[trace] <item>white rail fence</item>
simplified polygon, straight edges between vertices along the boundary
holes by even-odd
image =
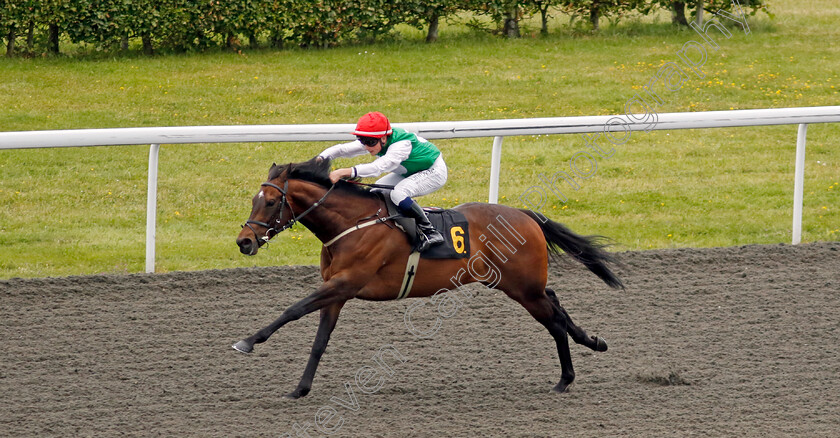
[[[306,125],[259,125],[91,129],[17,132],[0,132],[0,149],[45,148],[150,144],[147,203],[146,272],[154,272],[158,161],[160,144],[219,143],[317,141],[348,141],[354,138],[350,133],[356,126],[351,124],[310,124]],[[628,116],[620,121],[621,129],[632,131],[667,130],[799,124],[796,148],[793,211],[792,244],[801,242],[801,234],[806,134],[808,124],[840,122],[840,106],[816,107],[697,112],[657,114],[655,122],[651,117],[640,120]],[[581,116],[575,117],[404,123],[393,125],[416,133],[430,140],[458,138],[493,137],[489,199],[492,204],[498,202],[498,194],[502,141],[505,136],[592,133],[603,133],[617,125],[614,121],[623,116]]]

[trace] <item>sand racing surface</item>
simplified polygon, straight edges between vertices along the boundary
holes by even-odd
[[[278,437],[285,436],[400,437],[519,437],[782,436],[829,437],[840,431],[840,242],[798,245],[758,245],[712,249],[685,249],[619,253],[626,266],[617,271],[627,286],[626,291],[611,290],[578,264],[554,264],[548,283],[578,325],[608,341],[610,350],[599,354],[574,343],[571,347],[577,378],[568,394],[550,393],[561,372],[556,350],[548,332],[502,292],[481,288],[427,340],[409,333],[403,315],[413,300],[380,303],[351,301],[344,308],[308,396],[296,401],[281,397],[295,387],[303,371],[318,324],[317,312],[287,325],[248,356],[232,350],[231,344],[270,323],[288,306],[311,292],[320,282],[316,267],[255,268],[183,273],[114,275],[0,281],[0,437],[150,436],[177,437]],[[378,366],[372,356],[391,345],[406,361],[383,354],[395,371],[392,377],[380,370],[381,386],[373,393],[362,392],[355,379]],[[431,310],[416,321],[426,329],[434,323]]]

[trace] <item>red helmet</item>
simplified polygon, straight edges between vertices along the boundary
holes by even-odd
[[[379,112],[370,112],[361,117],[358,122],[355,129],[352,133],[357,136],[379,138],[391,134],[392,130],[390,123],[386,116]]]

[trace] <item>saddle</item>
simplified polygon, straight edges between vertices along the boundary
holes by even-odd
[[[452,210],[433,207],[423,207],[432,225],[445,237],[445,242],[437,245],[432,246],[420,254],[420,258],[431,259],[448,259],[469,258],[470,254],[468,221],[462,213]],[[410,244],[416,247],[420,233],[413,218],[403,216],[396,205],[388,197],[381,193],[377,193],[383,200],[387,206],[388,216],[392,217],[394,222],[405,234]]]

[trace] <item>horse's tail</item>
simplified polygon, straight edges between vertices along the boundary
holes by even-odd
[[[597,235],[589,236],[582,236],[575,233],[562,224],[551,220],[544,216],[527,209],[520,209],[537,223],[543,231],[548,249],[552,256],[560,256],[561,250],[580,262],[601,279],[609,286],[616,289],[624,289],[623,283],[609,267],[607,263],[618,264],[617,259],[603,249],[609,244],[601,243],[609,239]]]

